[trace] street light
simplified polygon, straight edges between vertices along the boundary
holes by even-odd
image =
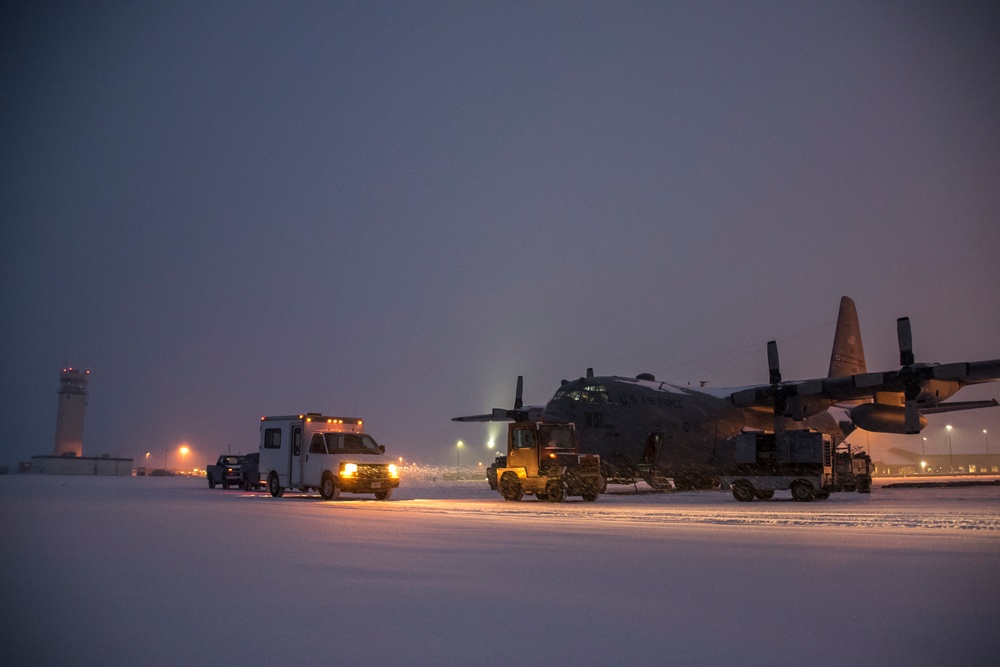
[[[922,441],[922,454],[926,455],[926,444],[927,438],[923,436]]]
[[[927,463],[926,461],[921,461],[921,463],[922,473],[926,473],[926,469]]]
[[[460,452],[463,445],[463,441],[458,441],[456,448],[456,480],[458,480],[460,475],[459,471],[460,467]]]
[[[953,452],[952,447],[951,432],[953,427],[950,425],[946,425],[947,436],[949,448],[950,472],[954,472]]]
[[[988,433],[987,429],[983,429],[984,438],[986,449],[986,454],[989,455],[988,437]]]
[[[184,468],[184,458],[190,451],[188,445],[182,445],[179,449],[180,459],[181,457],[180,465],[180,469],[183,470]]]

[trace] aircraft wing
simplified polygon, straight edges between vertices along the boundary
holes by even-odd
[[[776,414],[798,420],[815,415],[837,402],[864,402],[850,411],[851,418],[857,426],[874,432],[918,433],[927,422],[921,415],[998,406],[998,401],[945,402],[963,386],[1000,381],[1000,359],[983,361],[942,364],[906,364],[896,371],[869,372],[841,377],[789,382],[778,381],[769,385],[759,385],[740,389],[730,393],[730,400],[738,406],[753,410],[769,409]]]
[[[822,378],[768,385],[758,385],[739,389],[730,394],[731,401],[739,406],[769,408],[774,406],[775,400],[813,397],[819,402],[835,403],[869,399],[873,399],[876,393],[887,392],[896,393],[920,387],[921,409],[925,411],[941,403],[933,400],[933,392],[927,392],[934,382],[955,383],[958,387],[996,381],[1000,381],[1000,359],[987,361],[913,365],[893,371],[866,373],[834,378]],[[952,409],[969,409],[986,406],[977,405]]]
[[[822,394],[837,401],[844,401],[871,398],[878,392],[899,392],[910,393],[919,398],[922,408],[935,406],[963,386],[988,382],[1000,381],[1000,359],[984,361],[943,364],[914,364],[892,371],[859,374],[838,378],[822,379]],[[934,400],[934,393],[930,389],[936,383],[953,383],[958,386],[939,401]]]

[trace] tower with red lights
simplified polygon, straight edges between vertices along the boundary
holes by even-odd
[[[58,404],[55,443],[55,456],[82,456],[85,411],[87,404],[87,385],[90,371],[68,367],[62,369],[60,376],[60,387],[58,391]]]

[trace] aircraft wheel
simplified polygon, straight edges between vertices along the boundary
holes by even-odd
[[[790,488],[793,499],[800,502],[808,502],[812,500],[814,496],[813,488],[808,482],[797,482],[792,484]]]
[[[769,500],[773,498],[774,494],[774,490],[768,489],[770,490],[755,490],[755,498],[762,500]]]
[[[277,474],[272,472],[268,477],[267,486],[269,493],[274,497],[282,497],[284,490],[280,485]]]
[[[753,487],[749,484],[745,482],[737,482],[732,485],[732,494],[737,501],[744,502],[750,502],[754,500],[755,494]]]
[[[554,502],[562,502],[566,496],[566,491],[562,481],[549,481],[546,487],[547,496],[549,501]]]
[[[508,501],[520,501],[523,497],[524,493],[516,474],[512,473],[505,473],[497,484],[502,497]]]

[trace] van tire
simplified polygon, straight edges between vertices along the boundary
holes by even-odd
[[[320,488],[320,494],[324,500],[335,500],[339,498],[340,490],[332,476],[328,473],[323,476]]]
[[[280,485],[277,474],[272,472],[268,477],[267,486],[268,490],[273,497],[282,497],[284,490]]]

